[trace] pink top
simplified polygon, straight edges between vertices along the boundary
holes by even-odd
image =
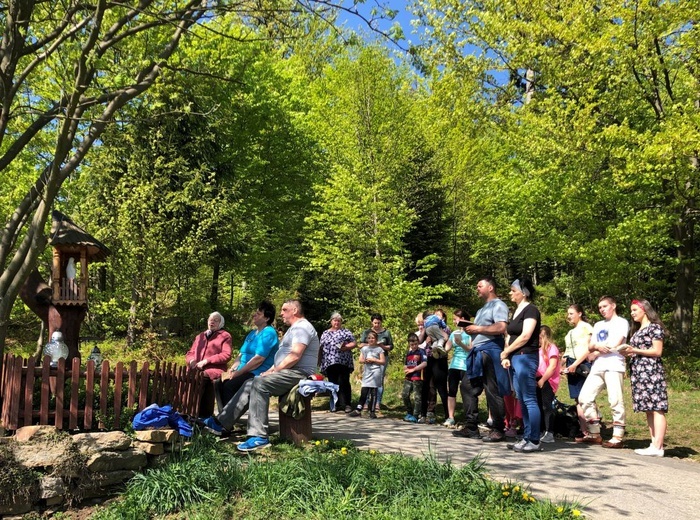
[[[548,368],[550,359],[553,357],[557,359],[557,367],[552,375],[548,380],[554,392],[558,390],[560,379],[559,361],[560,355],[558,348],[555,344],[551,343],[547,349],[547,355],[545,356],[541,347],[539,350],[539,365],[536,373],[537,377],[542,376]]]
[[[218,379],[227,368],[227,363],[231,359],[232,349],[232,339],[229,333],[224,330],[219,330],[214,332],[208,338],[205,331],[198,335],[194,340],[190,349],[185,357],[188,364],[193,360],[198,362],[206,358],[209,362],[204,369],[204,375],[212,380]]]

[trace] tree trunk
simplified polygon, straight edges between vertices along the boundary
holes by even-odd
[[[127,332],[127,347],[132,347],[135,343],[136,339],[137,317],[137,312],[139,300],[139,296],[137,284],[138,284],[138,276],[134,275],[132,279],[132,291],[128,325]]]
[[[218,304],[219,283],[220,273],[220,263],[217,261],[215,261],[213,267],[212,281],[209,302],[211,311],[216,311]]]

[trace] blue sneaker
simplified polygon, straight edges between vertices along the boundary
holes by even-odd
[[[411,414],[407,414],[403,419],[404,421],[413,423],[417,423],[418,421],[418,420],[415,416]]]
[[[213,434],[218,436],[222,436],[224,429],[222,425],[212,416],[200,421],[206,431]]]
[[[237,445],[238,451],[245,452],[249,452],[254,451],[268,447],[271,444],[267,438],[259,437],[250,437],[244,442]]]

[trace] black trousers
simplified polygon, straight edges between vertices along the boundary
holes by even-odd
[[[464,406],[467,428],[474,430],[478,429],[478,398],[485,389],[487,403],[493,422],[493,428],[499,431],[503,431],[505,427],[505,406],[503,397],[500,393],[492,358],[485,352],[475,353],[482,356],[483,372],[483,376],[470,379],[467,374],[463,379],[460,386],[460,390]]]
[[[448,395],[447,391],[448,361],[447,357],[438,359],[431,357],[428,357],[427,365],[424,371],[421,414],[426,417],[427,412],[434,413],[437,403],[437,396],[439,395],[442,402],[445,414],[447,414],[447,399]]]
[[[341,410],[350,405],[352,400],[352,391],[350,381],[350,376],[352,371],[348,366],[340,364],[334,364],[326,368],[326,374],[330,382],[339,385],[338,399],[336,409]]]

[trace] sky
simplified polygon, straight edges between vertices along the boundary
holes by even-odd
[[[396,21],[401,25],[406,39],[399,42],[403,48],[407,48],[412,44],[418,43],[418,36],[413,34],[413,28],[411,24],[412,15],[406,8],[407,1],[403,0],[382,0],[389,7],[398,11],[398,13],[394,20],[378,20],[378,28],[386,32]],[[348,27],[356,29],[362,32],[367,32],[367,27],[365,23],[357,17],[341,11],[339,23],[345,23]],[[363,3],[357,5],[358,11],[366,17],[370,18],[371,9],[377,6],[379,0],[367,0]],[[349,8],[353,6],[353,0],[344,0],[343,5]]]

